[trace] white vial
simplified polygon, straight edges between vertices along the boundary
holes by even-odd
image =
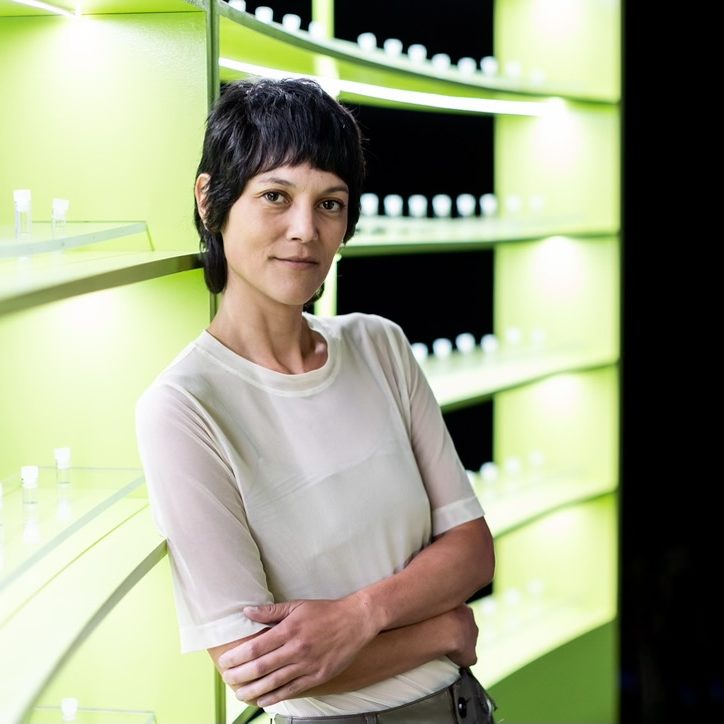
[[[422,362],[427,358],[429,354],[429,350],[426,344],[421,342],[416,342],[411,344],[411,348],[414,356],[418,363]]]
[[[58,485],[68,485],[70,481],[71,455],[71,451],[69,447],[54,448],[54,454],[56,465],[56,481]]]
[[[357,36],[357,43],[361,50],[368,52],[374,50],[377,46],[377,39],[374,33],[368,32],[364,32]]]
[[[376,194],[367,192],[361,194],[360,201],[360,208],[362,216],[377,216],[379,213],[379,198]]]
[[[273,22],[273,9],[268,6],[258,6],[254,12],[255,17],[260,21],[264,23],[268,24]]]
[[[246,4],[245,0],[228,0],[229,6],[241,12],[245,12],[246,8]]]
[[[397,194],[390,194],[385,196],[384,197],[383,202],[385,215],[391,217],[399,217],[402,215],[403,207],[403,199],[401,195]]]
[[[489,354],[493,354],[498,350],[499,344],[497,338],[494,334],[485,334],[481,340],[480,345],[484,353]]]
[[[515,80],[519,80],[522,74],[522,66],[519,60],[511,60],[506,62],[505,67],[505,74],[510,78]]]
[[[411,62],[417,64],[421,64],[426,60],[427,56],[427,50],[426,46],[418,43],[414,43],[409,46],[407,52],[408,57]]]
[[[457,335],[455,339],[455,345],[458,350],[459,351],[464,354],[468,354],[473,351],[476,345],[475,337],[471,333],[465,332]]]
[[[519,476],[522,470],[522,465],[521,461],[518,457],[514,456],[510,456],[505,459],[504,464],[504,469],[507,476],[511,477],[515,477]]]
[[[301,26],[301,20],[300,16],[292,13],[288,13],[282,16],[282,24],[283,28],[289,32],[295,32],[299,30]]]
[[[483,73],[488,76],[495,76],[498,72],[498,63],[497,59],[493,56],[486,56],[481,59],[480,63],[480,67]]]
[[[480,468],[480,475],[484,482],[489,483],[493,483],[497,481],[499,476],[498,473],[498,469],[497,465],[493,462],[485,462]]]
[[[13,191],[14,206],[15,212],[15,233],[17,238],[26,238],[31,236],[32,224],[32,202],[31,191],[28,189],[19,189]]]
[[[522,338],[522,334],[520,328],[514,326],[506,328],[505,333],[505,340],[506,344],[512,347],[516,347],[520,345]]]
[[[437,338],[432,342],[433,354],[437,359],[445,359],[449,357],[452,351],[453,346],[451,341],[446,338]]]
[[[516,194],[509,194],[505,200],[505,204],[506,212],[511,215],[514,216],[519,214],[522,208],[522,201],[520,196]]]
[[[27,505],[35,504],[38,502],[37,493],[39,470],[38,465],[30,465],[26,466],[22,466],[20,471],[21,483],[23,494],[23,503]]]
[[[409,215],[415,218],[423,218],[427,217],[428,209],[428,199],[424,195],[418,194],[413,194],[408,199],[408,207]]]
[[[497,197],[492,193],[487,193],[480,196],[480,207],[483,217],[492,217],[496,216],[498,208]]]
[[[456,196],[456,209],[459,216],[464,217],[472,217],[475,213],[477,200],[474,195],[468,193],[464,193]]]
[[[457,62],[457,67],[460,73],[464,75],[471,75],[475,73],[477,69],[477,64],[474,58],[470,57],[461,57]]]
[[[308,26],[308,31],[311,36],[317,38],[323,38],[326,34],[324,25],[321,21],[311,20]]]
[[[432,197],[433,216],[442,218],[446,217],[450,217],[452,208],[452,200],[450,196],[446,194],[437,194]]]
[[[445,71],[449,69],[451,64],[451,59],[449,55],[445,53],[435,53],[431,58],[431,62],[435,70],[441,71]]]
[[[383,43],[383,49],[386,54],[391,57],[400,57],[402,53],[403,45],[401,40],[397,38],[386,38]]]
[[[51,224],[52,234],[54,237],[64,234],[69,206],[69,199],[54,198],[52,201],[51,212]]]
[[[76,721],[79,703],[77,698],[68,697],[61,700],[61,705],[62,721]]]

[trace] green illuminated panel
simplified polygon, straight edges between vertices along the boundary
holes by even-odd
[[[199,267],[198,254],[185,252],[168,253],[162,252],[95,252],[79,250],[41,256],[35,259],[21,259],[0,263],[0,315],[91,292],[189,270]]]
[[[67,222],[61,231],[55,231],[51,222],[34,222],[28,238],[17,238],[13,227],[0,225],[0,258],[16,256],[29,256],[34,254],[96,244],[137,234],[145,234],[145,247],[153,249],[148,236],[148,228],[145,222],[127,223]]]
[[[352,239],[340,249],[340,254],[345,257],[416,253],[460,251],[491,247],[496,244],[540,240],[551,235],[584,238],[605,238],[615,234],[617,230],[586,228],[580,224],[562,221],[550,221],[471,218],[436,219],[392,218],[380,216],[362,218]]]
[[[118,602],[166,554],[165,541],[159,537],[152,523],[150,511],[146,508],[103,538],[52,579],[0,628],[0,650],[13,653],[12,657],[3,657],[0,661],[0,722],[20,722],[29,711],[45,685],[67,656],[84,639]],[[42,656],[38,656],[38,646],[28,644],[28,636],[31,632],[35,641],[42,642]]]
[[[479,631],[478,646],[478,662],[473,668],[477,676],[488,685],[494,684],[532,661],[595,628],[614,619],[616,612],[616,496],[610,495],[581,505],[558,511],[496,540],[496,570],[493,594],[473,603]]]
[[[426,376],[441,407],[445,411],[490,398],[494,394],[568,371],[590,369],[615,364],[616,358],[591,351],[575,349],[569,351],[552,349],[510,351],[502,347],[494,356],[479,350],[464,354],[454,352],[448,359],[427,358],[422,364]]]

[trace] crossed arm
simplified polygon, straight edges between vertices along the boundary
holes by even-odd
[[[261,632],[208,650],[226,683],[232,687],[240,700],[265,706],[303,695],[320,695],[354,690],[411,669],[445,654],[461,666],[475,663],[475,641],[477,630],[470,609],[463,604],[477,590],[492,580],[495,560],[491,533],[484,518],[479,518],[446,531],[415,557],[402,571],[340,599],[290,601],[244,610],[249,619],[271,626]]]

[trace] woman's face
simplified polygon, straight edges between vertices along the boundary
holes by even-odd
[[[346,230],[349,195],[347,184],[333,173],[322,171],[307,164],[295,166],[282,166],[252,177],[230,210],[227,222],[222,229],[225,255],[228,263],[228,279],[224,297],[235,296],[246,303],[277,304],[297,307],[305,304],[324,282],[333,259],[342,242]]]

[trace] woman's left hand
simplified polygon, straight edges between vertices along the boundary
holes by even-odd
[[[354,595],[338,600],[298,600],[245,608],[244,613],[250,620],[269,625],[269,630],[223,653],[217,662],[222,674],[222,679],[234,689],[238,699],[261,706],[267,706],[295,696],[332,678],[349,665],[362,648],[378,635],[363,605]]]

